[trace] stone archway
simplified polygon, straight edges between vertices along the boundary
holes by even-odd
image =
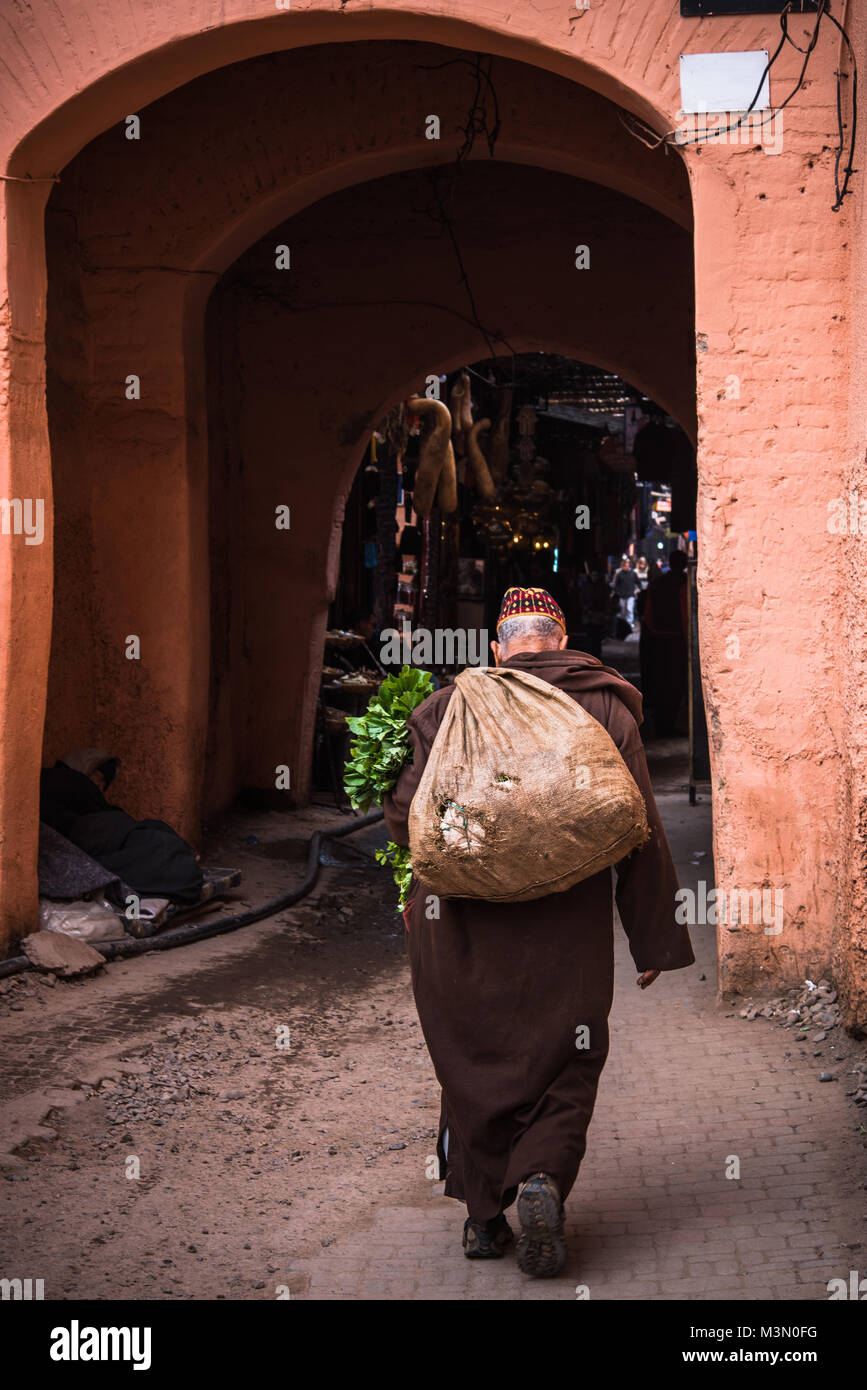
[[[46,200],[61,170],[87,143],[155,100],[204,74],[246,57],[326,42],[408,38],[512,56],[606,93],[651,121],[673,106],[672,61],[679,37],[660,1],[654,22],[642,15],[639,63],[633,50],[618,59],[609,16],[596,14],[583,26],[580,53],[576,51],[568,18],[553,27],[535,10],[478,25],[468,4],[464,16],[449,3],[384,5],[357,15],[322,4],[266,16],[251,0],[228,0],[219,23],[206,25],[166,0],[150,8],[146,33],[83,5],[75,20],[58,27],[56,9],[38,0],[18,22],[7,52],[11,78],[0,137],[0,223],[3,253],[0,263],[0,300],[8,299],[1,326],[8,370],[8,410],[0,428],[0,466],[8,498],[38,498],[45,504],[49,530],[45,546],[5,548],[0,559],[6,640],[0,649],[0,704],[16,734],[14,752],[7,742],[0,756],[0,802],[18,808],[0,851],[4,941],[29,930],[35,918],[36,773],[39,764],[52,616],[52,487],[49,440],[44,407],[44,352],[47,285],[42,221]],[[177,515],[196,507],[200,499],[183,478]],[[168,802],[182,802],[192,783],[173,776]],[[193,400],[203,384],[193,371],[187,384],[186,400]],[[189,688],[188,678],[172,679],[172,693]],[[189,345],[183,325],[179,331],[181,353]]]
[[[221,268],[250,237],[323,194],[370,181],[370,175],[442,159],[441,148],[424,139],[424,101],[406,118],[417,69],[448,60],[450,50],[422,45],[357,44],[278,55],[210,75],[171,95],[143,115],[152,143],[130,149],[120,128],[105,133],[76,158],[47,213],[56,283],[50,341],[60,345],[51,389],[54,472],[77,524],[60,542],[64,576],[78,575],[74,585],[59,581],[45,755],[52,758],[71,741],[112,738],[136,781],[134,809],[156,808],[191,836],[197,834],[205,749],[206,701],[208,573],[206,532],[207,448],[203,338],[204,307]],[[682,165],[660,152],[651,154],[625,131],[614,107],[600,97],[533,69],[507,62],[497,80],[502,102],[531,101],[532,117],[500,147],[523,166],[582,171],[601,184],[639,193],[676,224],[689,223],[689,193]],[[328,81],[351,95],[352,139],[345,138],[346,112],[336,103],[311,127],[293,110],[281,118],[284,91],[294,90],[298,109],[308,109]],[[438,88],[446,132],[464,120],[472,82],[460,66]],[[110,539],[123,515],[135,535],[159,537],[160,551],[139,550],[134,568]],[[93,645],[94,622],[102,658],[85,683],[74,677],[78,651]],[[131,632],[141,639],[142,663],[130,667],[123,644]],[[80,537],[101,536],[99,556],[82,565]],[[147,750],[132,734],[144,709],[154,733]],[[141,399],[128,404],[121,387],[131,373],[141,382]],[[91,566],[91,613],[79,600]],[[405,76],[401,84],[382,76],[395,60]],[[80,380],[75,362],[90,362],[88,379]],[[691,415],[691,384],[679,408]],[[356,98],[361,89],[374,95],[363,108]],[[298,128],[311,132],[299,151]],[[69,403],[79,401],[79,424]]]
[[[264,790],[278,764],[291,766],[293,787],[303,800],[309,785],[312,727],[327,610],[334,593],[343,507],[370,430],[391,406],[424,383],[425,375],[486,356],[485,340],[470,319],[451,245],[426,214],[427,171],[416,170],[365,183],[325,199],[271,231],[239,260],[215,292],[210,328],[213,407],[228,399],[229,427],[213,436],[212,511],[221,568],[234,565],[240,582],[233,588],[220,578],[225,600],[213,627],[223,656],[214,664],[223,710],[209,737],[210,765],[221,764],[207,796],[215,807],[230,801],[242,778]],[[479,318],[498,329],[515,350],[555,350],[627,376],[693,428],[692,285],[688,233],[640,204],[594,185],[522,166],[478,161],[463,172],[452,211]],[[575,270],[574,248],[562,235],[578,207],[595,257],[592,277]],[[296,282],[273,268],[276,245],[287,245],[304,274]],[[227,757],[241,720],[231,709],[246,711],[246,745]],[[293,532],[274,529],[274,515],[278,505],[291,507]],[[225,639],[232,613],[236,657]],[[225,489],[223,522],[215,493]]]
[[[694,149],[687,157],[695,219],[703,633],[709,725],[718,790],[715,830],[718,880],[750,888],[769,881],[784,887],[791,908],[779,942],[746,932],[720,941],[724,982],[736,988],[771,976],[788,980],[826,969],[834,955],[851,953],[852,997],[864,998],[863,971],[847,943],[855,934],[857,901],[845,855],[864,842],[845,822],[840,787],[852,783],[858,723],[846,694],[858,668],[845,631],[845,581],[835,539],[819,534],[812,551],[821,575],[821,601],[808,611],[781,578],[799,564],[803,515],[815,506],[816,477],[833,497],[848,487],[846,334],[837,288],[850,256],[851,212],[828,219],[829,147],[816,159],[815,129],[835,130],[835,54],[826,43],[812,70],[810,122],[793,118],[777,160],[743,148]],[[15,69],[2,134],[3,289],[9,288],[2,333],[8,358],[8,407],[0,437],[0,461],[7,498],[43,498],[51,526],[51,468],[43,397],[46,288],[42,217],[52,178],[91,140],[122,125],[125,115],[227,64],[252,55],[335,41],[414,40],[497,54],[555,74],[613,100],[662,132],[676,123],[678,53],[700,44],[705,33],[658,0],[639,14],[625,0],[575,15],[523,6],[480,27],[467,0],[379,7],[359,14],[317,6],[266,16],[248,0],[228,0],[221,23],[207,30],[166,0],[149,9],[147,33],[122,32],[82,1],[81,21],[59,31],[49,0],[35,0],[8,64]],[[152,533],[169,520],[179,538],[164,588],[192,632],[207,556],[190,523],[203,505],[203,373],[192,349],[211,283],[188,244],[177,262],[141,264],[135,292],[164,327],[166,346],[151,420],[150,460],[171,506],[146,518]],[[17,808],[0,852],[6,938],[31,927],[35,912],[36,783],[51,629],[51,535],[43,546],[6,545],[0,558],[6,639],[0,650],[0,701],[15,735],[0,756],[0,801]],[[163,706],[185,710],[184,766],[172,762],[164,806],[191,807],[201,768],[204,711],[194,674],[203,650],[184,650],[155,632],[158,673],[151,683]],[[762,47],[762,18],[745,17],[726,26],[725,48]],[[107,341],[96,356],[97,383],[104,387],[129,343]],[[201,285],[180,297],[160,278],[180,275]],[[777,71],[784,85],[796,78],[797,55],[786,52]],[[131,226],[146,229],[151,204],[145,195]],[[738,657],[728,655],[734,627],[742,640]],[[94,589],[105,593],[108,574],[95,572]],[[179,738],[167,721],[167,754]],[[843,663],[829,661],[828,651],[849,653]]]

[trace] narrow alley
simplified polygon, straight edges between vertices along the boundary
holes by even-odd
[[[863,1111],[847,1096],[865,1082],[867,1050],[834,1027],[817,1047],[770,1020],[741,1018],[744,1003],[716,1005],[714,929],[694,928],[697,962],[640,993],[620,928],[611,1050],[579,1180],[567,1204],[568,1263],[557,1279],[527,1281],[511,1260],[467,1262],[460,1248],[462,1211],[427,1174],[436,1137],[439,1092],[414,1010],[390,877],[371,858],[385,831],[376,827],[331,845],[316,891],[294,909],[221,939],[110,965],[94,979],[69,983],[31,974],[0,982],[3,1126],[2,1188],[5,1267],[44,1276],[46,1299],[335,1299],[826,1299],[828,1281],[865,1268]],[[710,815],[707,803],[687,805],[676,744],[657,746],[654,781],[683,886],[708,872]],[[245,852],[246,893],[265,897],[291,860],[300,879],[306,835],[334,815],[316,808],[303,819],[274,813],[231,823],[232,834],[261,840]],[[740,1178],[729,1178],[732,1156],[740,1160]]]
[[[855,1341],[867,1284],[867,123],[857,115],[867,59],[867,20],[851,0],[274,0],[0,1],[0,1302],[37,1368],[64,1376],[108,1361],[170,1379],[249,1379],[251,1363],[291,1373],[287,1329],[356,1322],[373,1363],[369,1318],[426,1303],[589,1303],[610,1371],[667,1374],[688,1362],[810,1362],[826,1380]]]

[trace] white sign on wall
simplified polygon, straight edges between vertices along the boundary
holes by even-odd
[[[750,108],[764,73],[761,90],[751,109],[761,111],[770,107],[769,77],[766,71],[769,56],[767,50],[720,53],[696,53],[680,55],[681,110],[685,114],[696,113],[743,112]]]

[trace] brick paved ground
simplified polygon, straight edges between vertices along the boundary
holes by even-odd
[[[591,1299],[827,1299],[827,1281],[865,1266],[863,1141],[858,1137],[858,1113],[844,1095],[844,1084],[819,1084],[820,1061],[779,1026],[742,1021],[735,1009],[716,1006],[713,930],[696,930],[696,966],[661,978],[647,993],[639,992],[622,931],[618,928],[617,992],[612,1018],[612,1046],[590,1132],[587,1159],[567,1204],[568,1264],[556,1280],[530,1281],[519,1273],[513,1255],[500,1262],[468,1262],[459,1249],[464,1208],[441,1195],[443,1186],[395,1173],[394,1203],[373,1206],[368,1228],[339,1238],[311,1260],[292,1263],[294,1296],[322,1299],[575,1299],[578,1287],[585,1285]],[[682,795],[660,797],[684,886],[700,872],[686,857],[708,834],[708,809],[685,807]],[[740,1180],[725,1177],[730,1155],[740,1159]],[[845,1083],[846,1062],[833,1066]]]
[[[698,964],[639,993],[620,928],[611,1058],[604,1072],[584,1169],[567,1205],[570,1261],[555,1281],[525,1282],[511,1258],[490,1265],[465,1261],[459,1245],[464,1211],[424,1177],[438,1111],[438,1091],[416,1019],[391,880],[372,860],[381,827],[333,845],[316,895],[278,917],[185,950],[116,963],[83,985],[21,977],[0,994],[0,1241],[4,1275],[45,1277],[46,1298],[225,1299],[372,1299],[574,1299],[581,1284],[593,1299],[826,1299],[828,1279],[865,1271],[863,1113],[846,1098],[854,1056],[864,1050],[832,1029],[824,1043],[807,1045],[776,1024],[739,1018],[740,1007],[717,1006],[712,928],[695,931]],[[304,872],[307,827],[271,814],[235,825],[216,862],[231,862],[252,828],[261,844],[243,851],[244,902],[267,900],[287,888],[287,874]],[[711,876],[708,804],[688,807],[678,754],[652,743],[655,784],[684,887]],[[291,1024],[292,1050],[275,1049],[275,1025]],[[129,1181],[128,1155],[141,1159],[141,1181]],[[726,1179],[726,1160],[740,1158],[740,1181]],[[819,1070],[830,1070],[838,1080],[820,1085]]]

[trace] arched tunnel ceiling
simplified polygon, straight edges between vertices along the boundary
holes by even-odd
[[[576,52],[568,15],[562,32],[545,33],[536,11],[486,15],[484,24],[456,14],[452,4],[443,12],[428,0],[410,0],[397,10],[388,3],[357,12],[318,10],[315,2],[304,12],[293,9],[290,22],[285,13],[263,12],[248,0],[225,0],[216,23],[178,13],[175,7],[157,1],[148,11],[147,24],[63,25],[63,61],[44,62],[46,53],[53,56],[57,35],[57,15],[52,0],[32,0],[7,49],[8,89],[0,116],[0,145],[12,176],[38,177],[61,169],[90,139],[166,94],[234,62],[284,50],[289,43],[296,50],[330,43],[433,41],[455,50],[490,53],[513,60],[523,60],[616,100],[651,124],[665,126],[676,105],[676,60],[688,30],[665,13],[645,17],[638,45],[617,40],[620,17],[603,6],[581,15],[581,45]],[[41,82],[27,80],[41,67]]]
[[[476,85],[468,56],[440,46],[408,42],[362,42],[272,53],[211,72],[170,93],[141,112],[141,140],[127,140],[121,123],[88,144],[64,171],[48,206],[75,211],[90,262],[98,267],[153,264],[221,271],[273,224],[324,196],[359,181],[451,158],[460,143]],[[618,106],[591,90],[524,63],[498,58],[491,69],[501,124],[493,158],[566,172],[620,190],[684,226],[691,225],[690,191],[681,157],[648,149],[625,129]],[[440,118],[441,140],[426,139],[426,119],[432,113]],[[485,139],[479,138],[470,158],[490,159]]]
[[[241,306],[253,341],[259,323],[263,334],[279,331],[286,381],[312,383],[311,362],[336,383],[348,383],[343,397],[357,399],[355,384],[364,376],[368,408],[349,412],[358,438],[399,398],[422,385],[427,374],[489,357],[488,341],[506,358],[512,350],[556,352],[618,374],[664,406],[694,438],[695,417],[692,278],[689,234],[664,217],[612,190],[548,171],[493,161],[468,164],[455,179],[449,167],[396,174],[336,193],[273,229],[240,258],[222,280],[215,296]],[[441,220],[434,193],[451,188],[450,218],[461,261]],[[576,226],[589,249],[589,270],[575,268]],[[289,246],[291,270],[275,269],[275,247]],[[461,275],[466,271],[480,327]]]

